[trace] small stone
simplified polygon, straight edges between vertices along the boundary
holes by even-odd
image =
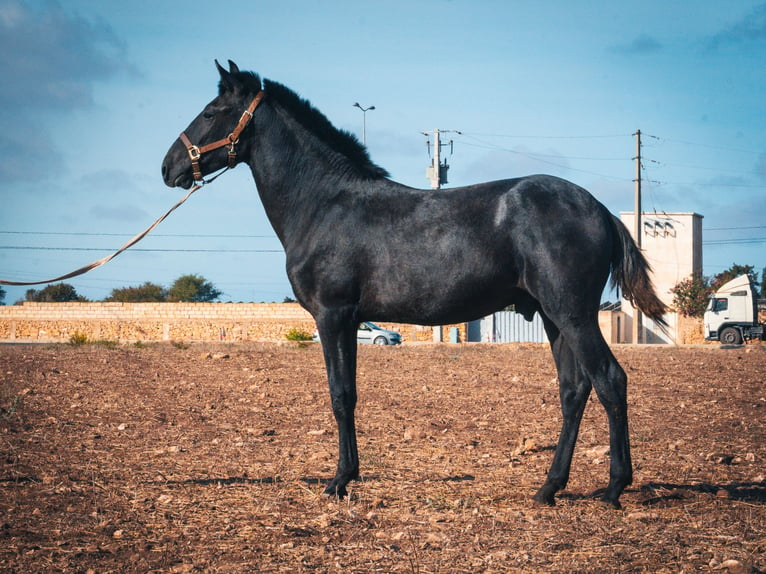
[[[728,570],[732,574],[746,574],[749,570],[739,560],[729,559],[725,560],[718,565],[717,569],[722,570]]]

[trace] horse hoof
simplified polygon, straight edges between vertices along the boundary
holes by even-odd
[[[603,503],[612,507],[617,510],[621,510],[622,508],[619,498],[622,491],[621,488],[617,494],[609,488],[603,488],[595,490],[588,498],[598,498]]]
[[[613,498],[605,496],[602,496],[600,500],[605,504],[610,506],[616,510],[622,510],[621,504],[618,498]]]
[[[342,499],[346,497],[348,493],[345,485],[339,485],[333,480],[326,488],[323,493],[323,496],[330,498],[333,497],[337,497],[338,499]]]
[[[554,506],[556,505],[555,496],[555,492],[546,492],[542,488],[533,496],[533,500],[537,505]]]

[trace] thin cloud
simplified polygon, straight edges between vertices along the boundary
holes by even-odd
[[[631,41],[625,44],[621,44],[615,45],[612,49],[613,52],[621,54],[632,55],[640,55],[657,53],[663,50],[663,46],[656,38],[644,33],[636,37]]]
[[[61,155],[51,139],[32,118],[26,118],[27,123],[16,115],[0,112],[0,125],[6,126],[0,136],[0,179],[5,182],[32,182],[41,180],[41,174],[60,175],[64,168]]]
[[[706,43],[708,48],[715,50],[722,47],[749,43],[766,41],[766,3],[757,6],[742,18],[738,21],[722,30],[709,38]]]
[[[761,181],[766,181],[766,153],[764,153],[759,156],[755,166],[755,172],[758,177]]]
[[[0,0],[0,78],[0,117],[6,134],[24,134],[24,138],[6,135],[0,142],[0,179],[6,182],[44,179],[59,172],[60,158],[45,130],[45,122],[54,115],[91,107],[93,103],[93,85],[121,73],[136,74],[135,70],[125,62],[126,46],[107,24],[67,13],[56,1],[47,1],[34,7],[18,0]],[[34,158],[47,157],[43,163]]]

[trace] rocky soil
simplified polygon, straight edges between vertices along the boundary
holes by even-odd
[[[608,437],[604,411],[594,398],[586,410],[570,481],[555,507],[536,507],[530,499],[545,477],[560,426],[556,375],[548,348],[541,345],[424,345],[360,348],[358,425],[362,475],[347,500],[327,499],[320,493],[335,467],[337,438],[318,344],[195,346],[160,344],[136,347],[94,344],[79,346],[0,346],[0,570],[4,572],[352,572],[461,573],[496,572],[709,572],[754,573],[766,571],[766,346],[702,348],[618,347],[614,352],[628,373],[635,480],[622,496],[623,510],[613,510],[590,495],[608,481]]]

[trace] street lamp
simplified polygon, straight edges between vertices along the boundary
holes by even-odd
[[[371,110],[375,110],[375,106],[371,106],[366,108],[362,107],[357,101],[353,106],[359,108],[363,113],[363,143],[366,147],[366,112]]]

